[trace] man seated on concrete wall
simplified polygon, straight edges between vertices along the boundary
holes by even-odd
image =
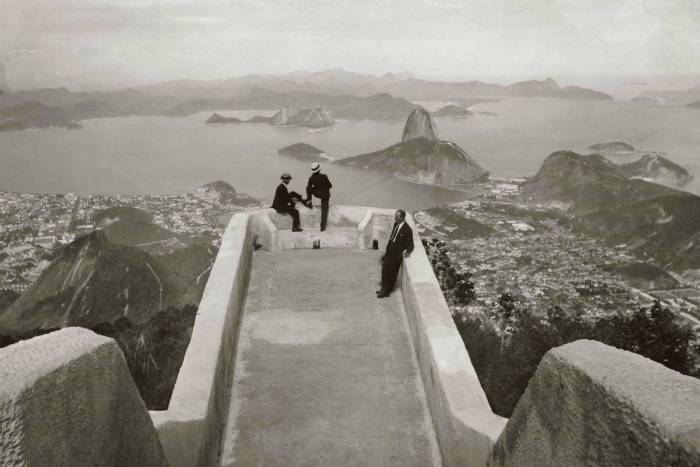
[[[293,223],[292,232],[300,232],[304,230],[300,226],[300,215],[295,206],[295,202],[298,201],[304,203],[304,201],[300,195],[293,191],[289,193],[287,186],[293,177],[288,173],[284,173],[281,177],[282,183],[278,184],[272,206],[278,213],[284,214],[288,214],[292,217]]]
[[[401,265],[404,257],[409,257],[414,248],[413,235],[412,229],[405,221],[406,214],[404,210],[397,210],[395,214],[395,222],[386,248],[386,252],[382,258],[382,271],[381,290],[376,292],[378,298],[384,298],[389,296],[394,288]]]

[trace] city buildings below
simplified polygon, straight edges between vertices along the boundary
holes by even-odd
[[[218,220],[223,214],[245,209],[233,201],[224,205],[190,194],[165,196],[143,195],[95,195],[79,196],[73,193],[63,194],[22,193],[0,192],[0,290],[10,290],[21,293],[28,289],[50,263],[55,249],[97,229],[93,221],[94,214],[102,210],[119,206],[129,206],[148,212],[151,216],[152,222],[173,232],[189,236],[207,235],[217,247],[224,229]],[[164,253],[180,246],[173,243],[172,238],[147,247],[150,254]]]

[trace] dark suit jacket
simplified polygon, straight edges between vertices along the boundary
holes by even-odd
[[[321,173],[313,173],[309,178],[306,190],[307,194],[307,199],[310,199],[312,194],[318,198],[322,199],[326,199],[330,198],[330,189],[332,188],[332,184],[326,175]]]
[[[413,233],[411,228],[406,221],[399,230],[394,241],[390,241],[397,227],[397,223],[395,222],[390,235],[386,250],[387,254],[402,256],[404,251],[410,253],[414,250]]]
[[[273,202],[272,207],[277,211],[285,212],[295,208],[295,199],[301,199],[301,197],[298,193],[294,192],[289,192],[287,187],[284,183],[280,183],[277,188]]]

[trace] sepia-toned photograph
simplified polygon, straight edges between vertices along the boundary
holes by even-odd
[[[0,0],[0,466],[52,467],[700,467],[700,0]]]

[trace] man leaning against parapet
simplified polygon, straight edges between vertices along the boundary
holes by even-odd
[[[377,291],[377,298],[384,298],[389,296],[394,288],[403,259],[409,257],[414,248],[413,233],[411,228],[406,221],[406,214],[404,210],[397,210],[395,214],[395,222],[391,234],[387,243],[386,251],[382,259],[382,270],[381,289]]]

